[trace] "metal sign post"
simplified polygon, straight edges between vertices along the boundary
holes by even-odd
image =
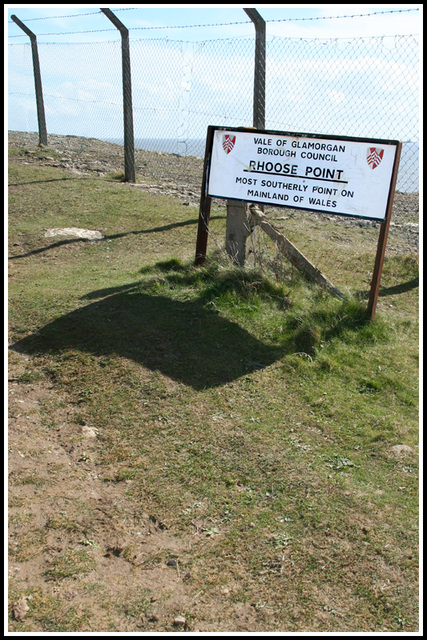
[[[196,244],[196,250],[195,265],[197,266],[201,265],[205,262],[207,249],[211,203],[211,199],[207,194],[207,180],[209,172],[210,156],[213,139],[213,128],[209,126],[206,141],[205,154],[203,172],[203,178],[201,192],[199,215],[198,228]]]
[[[387,206],[386,221],[381,224],[376,257],[368,304],[368,312],[372,321],[374,318],[378,299],[380,283],[381,278],[386,246],[390,224],[391,215],[394,196],[397,179],[398,169],[402,146],[400,141],[396,151],[396,158],[392,178],[389,200]]]

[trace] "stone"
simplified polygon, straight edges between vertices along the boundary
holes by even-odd
[[[103,239],[104,235],[99,231],[73,227],[69,227],[65,228],[59,228],[47,229],[45,233],[44,237],[67,236],[75,237],[94,241]]]
[[[186,619],[182,616],[178,616],[174,619],[173,624],[174,626],[178,627],[182,627],[186,625]]]
[[[88,427],[87,426],[83,426],[82,429],[82,434],[84,437],[91,438],[96,438],[97,436],[97,429]]]

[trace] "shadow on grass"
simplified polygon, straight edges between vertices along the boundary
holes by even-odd
[[[270,365],[289,354],[296,353],[314,357],[322,343],[338,338],[349,332],[363,341],[385,338],[387,331],[380,323],[371,323],[364,304],[353,298],[337,301],[322,293],[323,300],[311,310],[286,310],[283,286],[270,282],[258,272],[235,268],[221,268],[218,263],[206,268],[196,268],[173,259],[141,268],[142,280],[126,285],[93,291],[82,298],[90,303],[48,324],[38,332],[15,343],[11,349],[29,354],[57,354],[72,349],[98,356],[115,355],[123,357],[199,390],[222,385]],[[283,331],[277,344],[265,344],[239,325],[220,315],[216,310],[217,306],[228,305],[244,310],[245,305],[256,308],[261,299],[276,307],[283,315]],[[191,300],[184,301],[173,299],[175,291],[183,292],[192,290]]]
[[[415,277],[415,278],[403,283],[389,287],[384,287],[380,288],[379,292],[379,296],[383,297],[405,293],[419,287],[419,277]],[[356,296],[362,299],[368,299],[370,291],[368,290],[364,290],[356,292]]]
[[[118,355],[134,361],[153,371],[157,370],[169,377],[199,390],[228,383],[244,375],[272,364],[283,354],[281,350],[264,344],[236,324],[205,308],[201,300],[182,302],[162,296],[148,295],[134,288],[127,288],[66,315],[45,326],[37,333],[21,340],[13,345],[12,349],[29,354],[58,354],[64,350],[75,349],[95,355]]]
[[[13,187],[22,186],[30,184],[41,184],[53,182],[70,181],[77,181],[92,179],[89,177],[84,177],[78,176],[80,177],[66,177],[47,179],[36,180],[32,181],[28,181],[13,183],[9,183],[7,187]]]

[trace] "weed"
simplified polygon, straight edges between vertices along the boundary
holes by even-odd
[[[40,380],[42,377],[41,373],[36,371],[26,371],[20,375],[18,379],[18,382],[25,384],[31,384]]]
[[[86,550],[74,550],[72,549],[60,555],[51,561],[49,567],[44,573],[47,580],[51,580],[57,582],[69,578],[75,578],[77,575],[90,573],[96,567],[96,562],[90,553]]]
[[[20,531],[19,534],[12,535],[9,549],[10,557],[14,559],[17,562],[24,562],[39,555],[43,551],[46,540],[46,531],[39,528],[28,528],[24,532]],[[20,525],[24,524],[21,519]]]
[[[125,182],[125,173],[123,172],[112,172],[106,174],[105,179],[120,182]]]

